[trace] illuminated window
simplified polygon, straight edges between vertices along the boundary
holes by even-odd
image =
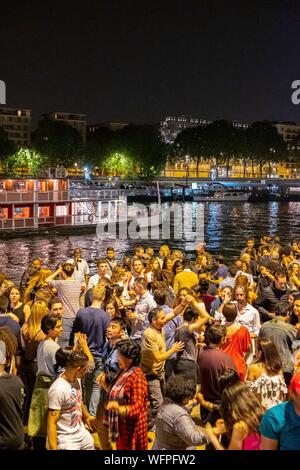
[[[30,216],[30,208],[28,207],[15,207],[14,210],[13,214],[13,218],[29,218]]]
[[[68,209],[67,205],[58,205],[60,206],[56,206],[56,216],[63,216],[68,215]]]
[[[8,219],[8,208],[0,208],[0,219]]]
[[[40,206],[38,209],[38,217],[49,217],[50,215],[50,207],[48,206]]]

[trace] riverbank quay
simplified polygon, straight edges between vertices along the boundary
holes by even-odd
[[[161,208],[161,203],[184,202],[192,202],[240,204],[244,202],[254,203],[274,201],[282,202],[300,201],[300,180],[261,180],[257,181],[233,180],[189,182],[186,186],[174,181],[168,185],[154,181],[150,183],[140,181],[128,184],[124,181],[94,181],[90,182],[69,180],[68,178],[54,179],[31,179],[21,178],[0,180],[0,238],[4,239],[53,233],[58,234],[64,233],[68,235],[86,233],[93,233],[97,225],[110,221],[119,222],[126,212],[126,220],[133,220],[137,218],[133,210],[138,204],[144,204],[143,209],[149,211],[150,204],[155,203]]]
[[[275,178],[260,179],[254,178],[225,178],[212,180],[207,178],[181,178],[157,177],[152,182],[144,179],[134,179],[114,177],[108,178],[94,178],[90,181],[86,181],[82,179],[73,179],[69,182],[71,187],[92,190],[99,188],[111,187],[120,189],[124,192],[129,203],[133,202],[138,202],[145,203],[157,200],[157,184],[159,185],[160,191],[160,197],[162,202],[184,201],[190,201],[197,200],[198,193],[211,193],[215,191],[229,191],[249,193],[249,202],[277,201],[296,201],[300,200],[300,179],[296,178],[291,179]]]

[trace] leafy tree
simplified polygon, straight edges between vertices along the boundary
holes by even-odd
[[[52,120],[44,118],[39,123],[36,131],[33,136],[33,148],[38,152],[46,156],[48,166],[62,166],[66,167],[71,166],[77,161],[81,159],[83,155],[83,146],[81,137],[78,131],[70,125]]]
[[[145,126],[129,125],[122,129],[114,131],[104,128],[100,128],[93,134],[88,136],[87,149],[87,156],[90,163],[102,167],[106,173],[116,173],[122,175],[133,175],[138,174],[145,177],[151,177],[159,173],[165,166],[168,146],[162,140],[157,128],[153,126]]]
[[[207,144],[207,152],[214,156],[217,164],[220,163],[226,165],[227,178],[229,174],[229,166],[231,161],[236,158],[236,153],[238,152],[239,148],[238,138],[239,134],[237,129],[233,126],[231,122],[224,120],[217,120],[208,125],[205,129],[205,133]]]
[[[168,147],[162,140],[159,130],[156,126],[146,125],[130,125],[120,131],[120,142],[124,149],[126,154],[130,155],[136,166],[140,175],[147,178],[150,178],[160,173],[165,167],[168,151]]]
[[[198,127],[188,128],[179,133],[174,143],[174,147],[177,155],[181,160],[183,155],[188,155],[192,160],[196,162],[197,172],[197,178],[199,175],[199,166],[203,160],[203,159],[208,157],[208,148],[209,148],[206,136],[206,129],[202,127],[196,126]]]
[[[101,167],[104,162],[105,162],[109,155],[113,153],[114,141],[116,145],[116,142],[118,134],[111,130],[105,127],[101,127],[93,133],[88,134],[87,138],[86,151],[86,157],[88,162],[92,165]]]
[[[101,166],[110,174],[114,174],[117,176],[133,176],[135,173],[134,163],[132,159],[123,153],[118,152],[114,152],[107,156],[107,157]]]
[[[258,163],[260,168],[260,177],[262,177],[263,173],[262,171],[264,164],[269,163],[269,177],[271,174],[271,162],[276,162],[285,158],[287,154],[287,149],[282,137],[271,123],[267,121],[255,122],[245,131],[247,152],[252,162]]]
[[[174,145],[176,150],[177,156],[181,158],[185,155],[188,154],[190,158],[196,162],[197,166],[197,177],[199,174],[199,166],[203,159],[210,159],[214,158],[217,164],[221,163],[226,164],[227,172],[227,177],[229,172],[229,165],[233,158],[236,158],[238,153],[241,151],[240,146],[241,135],[239,130],[233,127],[231,122],[223,120],[215,121],[205,127],[197,127],[185,129],[178,135]]]
[[[21,148],[7,159],[7,171],[11,176],[17,175],[20,170],[22,177],[24,173],[27,175],[33,176],[37,176],[41,167],[44,165],[45,159],[42,155],[35,151],[30,149],[25,148]]]

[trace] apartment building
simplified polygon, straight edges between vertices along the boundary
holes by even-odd
[[[81,136],[84,145],[86,142],[86,134],[87,118],[85,114],[78,114],[63,112],[52,112],[50,113],[42,115],[47,119],[49,119],[64,123],[71,126],[77,130]]]
[[[30,109],[16,108],[0,106],[0,127],[8,134],[8,139],[12,141],[19,147],[29,147],[31,143],[31,117],[32,117]]]

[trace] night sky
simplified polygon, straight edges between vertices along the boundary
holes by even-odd
[[[2,2],[0,13],[0,79],[7,83],[7,105],[33,108],[34,124],[42,113],[54,110],[88,114],[88,122],[117,121],[140,123],[155,123],[169,115],[185,114],[208,119],[236,119],[250,122],[260,119],[300,121],[300,105],[296,106],[291,103],[291,82],[300,78],[300,1],[277,0],[86,0],[78,3],[66,1],[29,1],[19,2]]]

